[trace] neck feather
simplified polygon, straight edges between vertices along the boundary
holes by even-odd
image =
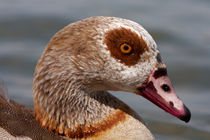
[[[64,77],[60,76],[51,77],[45,73],[46,76],[35,73],[35,78],[33,87],[34,93],[34,111],[36,119],[42,126],[55,133],[59,135],[65,136],[71,138],[84,138],[95,135],[101,131],[108,129],[121,121],[125,120],[125,113],[133,115],[134,113],[130,110],[128,106],[124,104],[113,96],[108,93],[104,91],[93,91],[85,86],[79,78],[72,75],[71,78]],[[44,79],[46,80],[39,80]]]

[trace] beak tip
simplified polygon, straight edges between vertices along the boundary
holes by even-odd
[[[191,117],[191,113],[189,109],[184,105],[185,114],[179,118],[184,121],[186,122],[184,123],[188,123],[190,121]]]

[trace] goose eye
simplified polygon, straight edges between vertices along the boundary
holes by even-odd
[[[132,52],[132,48],[129,44],[125,43],[123,44],[121,44],[120,47],[120,51],[124,54],[130,54]]]

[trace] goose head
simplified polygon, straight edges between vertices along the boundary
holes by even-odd
[[[111,17],[93,17],[70,24],[56,34],[51,40],[47,46],[40,60],[39,61],[35,72],[34,89],[35,95],[41,89],[38,85],[43,85],[43,80],[53,79],[57,77],[65,79],[76,79],[82,86],[80,87],[88,91],[93,91],[93,92],[110,90],[115,91],[122,91],[134,93],[143,97],[149,100],[167,112],[177,117],[186,122],[190,121],[190,112],[183,103],[177,96],[167,75],[166,65],[162,61],[156,43],[147,31],[140,25],[132,21],[124,19]],[[50,85],[47,83],[45,89]],[[55,79],[52,83],[57,81]]]

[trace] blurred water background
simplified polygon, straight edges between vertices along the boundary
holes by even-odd
[[[146,122],[157,139],[164,140],[205,140],[210,139],[210,1],[206,0],[178,0],[174,1],[156,0],[108,0],[104,1],[92,0],[78,0],[76,1],[68,0],[0,0],[0,79],[7,85],[10,98],[18,102],[26,105],[32,108],[33,104],[32,99],[32,85],[33,73],[36,63],[49,39],[60,29],[70,23],[87,17],[100,15],[109,16],[115,16],[129,19],[137,22],[144,26],[151,34],[157,43],[163,59],[167,66],[169,75],[178,95],[188,107],[191,110],[192,116],[191,122],[187,124],[166,113],[151,103],[140,97],[129,93],[114,93],[114,95],[120,98],[138,112]]]

